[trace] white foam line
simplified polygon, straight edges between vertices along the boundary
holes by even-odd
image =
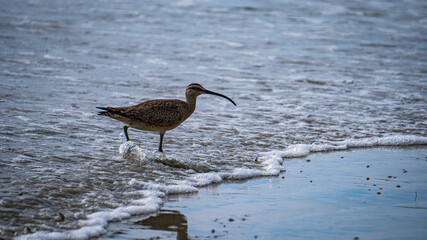
[[[145,188],[152,190],[160,191],[166,194],[188,193],[197,192],[198,192],[198,189],[186,181],[178,182],[173,183],[175,184],[167,185],[166,184],[147,182],[149,183],[144,182],[136,181],[137,183]]]
[[[109,211],[101,211],[88,215],[87,219],[79,222],[80,227],[79,229],[61,232],[48,232],[42,231],[27,235],[20,236],[14,239],[23,240],[37,240],[41,239],[52,240],[59,240],[66,239],[83,240],[99,236],[107,232],[107,226],[109,222],[122,220],[123,219],[129,218],[134,215],[147,214],[156,212],[160,210],[161,205],[163,202],[164,193],[156,191],[142,190],[131,194],[142,195],[146,198],[144,198],[131,201],[133,205],[120,207]]]
[[[427,137],[408,135],[395,135],[397,136],[378,137],[363,139],[355,139],[338,142],[334,144],[300,144],[292,145],[281,151],[277,150],[272,151],[261,154],[260,160],[265,161],[269,159],[276,159],[277,157],[286,158],[302,157],[307,156],[311,153],[317,152],[321,152],[341,150],[346,150],[352,148],[370,147],[383,146],[404,146],[419,145],[423,145],[427,144]]]

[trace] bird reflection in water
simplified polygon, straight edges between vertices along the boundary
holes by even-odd
[[[170,210],[161,210],[157,216],[153,216],[147,219],[136,222],[136,224],[141,225],[147,227],[151,230],[156,230],[173,232],[177,232],[177,240],[188,240],[188,226],[186,217],[178,211]]]

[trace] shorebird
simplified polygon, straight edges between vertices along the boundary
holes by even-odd
[[[199,84],[194,83],[187,86],[186,91],[186,101],[167,99],[160,99],[147,101],[134,106],[126,107],[96,107],[99,109],[105,110],[98,113],[98,115],[107,116],[125,123],[123,130],[127,141],[129,141],[128,128],[131,127],[137,129],[158,132],[160,135],[159,151],[163,153],[162,145],[165,132],[173,129],[177,127],[189,117],[190,117],[195,110],[197,97],[202,94],[209,94],[222,97],[230,101],[236,106],[236,104],[233,100],[226,96],[206,89]]]

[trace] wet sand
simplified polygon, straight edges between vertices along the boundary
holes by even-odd
[[[160,212],[151,216],[140,216],[110,225],[108,234],[101,239],[323,239],[427,239],[427,149],[423,147],[407,148],[359,149],[352,151],[313,154],[306,158],[286,160],[284,164],[286,170],[277,177],[252,179],[246,181],[230,182],[203,188],[197,194],[168,196],[167,201]]]

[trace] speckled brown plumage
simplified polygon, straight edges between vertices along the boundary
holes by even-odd
[[[170,130],[177,127],[191,115],[194,111],[191,112],[186,102],[179,100],[152,100],[130,107],[116,107],[99,108],[107,111],[105,112],[100,112],[99,115],[105,115],[123,122],[131,127],[139,129],[160,132]]]
[[[120,121],[126,124],[124,128],[126,138],[129,142],[129,138],[127,132],[128,126],[136,129],[152,131],[160,133],[160,140],[159,151],[163,152],[162,147],[163,137],[166,131],[174,129],[187,119],[195,111],[197,97],[202,94],[210,94],[224,97],[236,105],[233,100],[224,95],[204,89],[200,84],[190,84],[186,90],[186,101],[165,99],[152,100],[144,102],[134,106],[126,107],[97,107],[105,111],[99,112],[99,115],[107,116]]]

